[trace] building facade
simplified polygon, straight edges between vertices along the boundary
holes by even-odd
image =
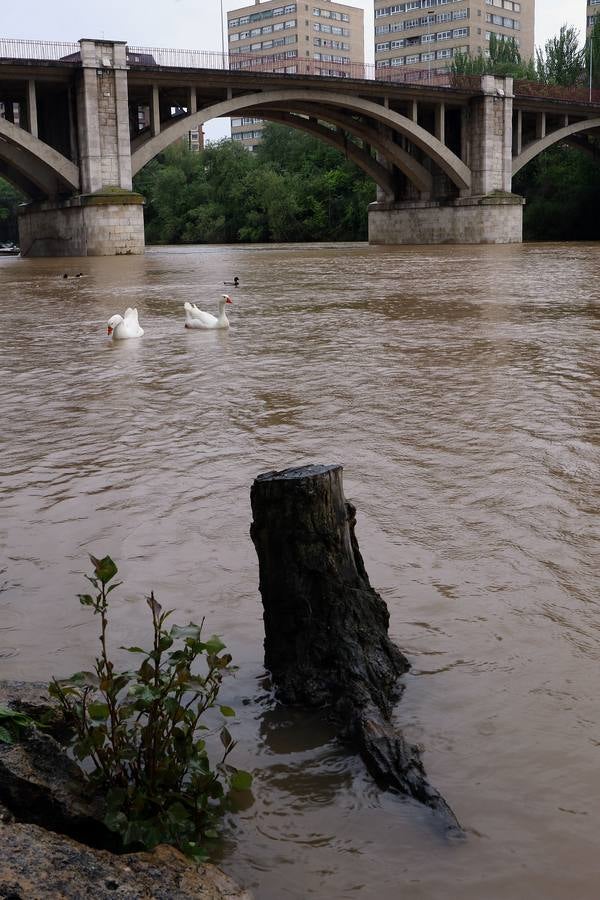
[[[291,3],[280,0],[254,0],[253,4],[229,11],[227,15],[227,31],[230,68],[293,74],[309,74],[337,76],[356,74],[364,60],[364,13],[361,9],[331,0],[297,0]],[[252,151],[260,141],[264,122],[255,116],[231,118],[232,138]]]
[[[386,77],[395,72],[400,80],[405,72],[412,79],[416,77],[425,80],[433,75],[446,73],[457,53],[467,53],[474,57],[488,54],[492,33],[499,39],[514,39],[523,60],[534,58],[534,0],[411,0],[401,3],[391,3],[387,0],[374,0],[375,34],[375,64],[377,69],[387,70]]]
[[[586,29],[588,36],[597,20],[600,20],[600,0],[587,0],[586,19]]]

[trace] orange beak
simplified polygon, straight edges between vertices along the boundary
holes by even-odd
[[[233,304],[233,301],[229,298],[227,298],[226,303],[229,304]]]
[[[107,334],[110,335],[112,334],[113,330],[114,329],[110,326],[107,326]]]

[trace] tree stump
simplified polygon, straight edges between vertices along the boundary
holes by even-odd
[[[403,690],[398,678],[409,669],[409,661],[388,637],[389,613],[385,602],[371,586],[355,536],[356,509],[344,499],[341,465],[312,465],[258,475],[251,488],[252,519],[251,536],[257,551],[265,630],[265,666],[271,673],[277,697],[284,704],[328,709],[339,725],[342,737],[354,743],[374,777],[384,787],[404,793],[443,813],[448,827],[460,828],[454,815],[441,796],[427,782],[418,749],[407,743],[390,725],[391,709]]]

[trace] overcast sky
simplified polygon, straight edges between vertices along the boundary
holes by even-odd
[[[3,9],[0,19],[0,37],[48,40],[75,41],[82,37],[124,40],[134,46],[166,47],[185,49],[220,50],[222,37],[220,12],[245,6],[244,0],[50,0],[0,0]],[[554,36],[565,22],[578,28],[582,40],[585,32],[586,0],[536,0],[535,44],[541,47],[549,37]],[[368,0],[343,0],[348,4],[365,10],[367,60],[372,62],[373,44],[373,3]],[[207,138],[217,139],[229,133],[228,120],[216,120],[205,127]]]

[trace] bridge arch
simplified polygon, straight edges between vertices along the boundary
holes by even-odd
[[[530,144],[517,156],[513,159],[512,168],[512,175],[513,177],[528,163],[538,155],[557,143],[567,140],[571,136],[586,131],[600,128],[600,118],[594,118],[567,125],[548,134],[544,137]]]
[[[80,180],[78,167],[55,149],[30,133],[6,119],[0,118],[0,166],[3,176],[33,199],[48,198],[67,193],[71,194],[79,190]]]
[[[324,110],[331,108],[333,113],[341,111],[361,113],[404,135],[430,157],[460,190],[469,190],[471,183],[471,172],[462,160],[434,136],[410,119],[381,105],[357,96],[342,95],[332,92],[309,89],[281,89],[283,90],[262,91],[220,102],[176,121],[137,149],[132,155],[132,174],[136,173],[154,157],[177,139],[184,136],[189,130],[213,118],[238,114],[245,110],[274,106],[280,111],[287,103],[294,104],[298,113],[306,103],[306,114],[311,116],[311,107],[317,106]],[[404,171],[409,179],[414,180],[414,171]]]
[[[278,114],[293,112],[311,116],[336,126],[373,147],[379,154],[381,158],[395,165],[415,186],[422,193],[431,193],[433,182],[432,174],[403,148],[381,133],[340,110],[335,110],[319,105],[305,104],[294,104],[289,102],[280,108],[275,104],[255,111],[264,118],[273,119],[272,110],[278,110]]]
[[[382,189],[391,198],[394,194],[394,182],[391,173],[361,148],[345,140],[340,132],[330,130],[314,120],[305,118],[282,111],[268,110],[262,117],[270,120],[308,133],[330,145],[346,155],[348,159],[368,174]]]

